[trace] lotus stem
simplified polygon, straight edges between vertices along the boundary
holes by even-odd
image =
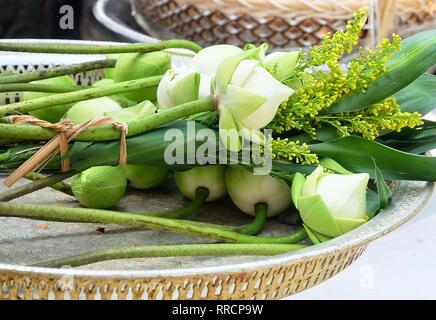
[[[55,94],[30,100],[11,104],[3,106],[0,106],[0,116],[3,116],[11,114],[25,114],[37,110],[58,105],[73,103],[81,101],[128,92],[144,88],[157,86],[162,78],[162,76],[147,77],[149,78],[126,81],[99,87],[90,88],[73,92]]]
[[[256,212],[255,219],[251,223],[241,226],[233,226],[214,224],[202,222],[194,221],[189,222],[198,226],[217,228],[223,230],[237,232],[241,234],[252,235],[257,235],[263,228],[265,224],[267,216],[267,210],[268,208],[266,204],[261,203],[256,205],[255,214]]]
[[[51,268],[59,268],[67,266],[72,267],[76,267],[109,260],[155,257],[172,257],[195,256],[268,256],[281,254],[305,248],[305,245],[285,244],[194,244],[190,245],[174,245],[154,246],[132,247],[116,249],[102,250],[83,255],[49,261],[33,265],[35,266]]]
[[[17,74],[8,75],[0,78],[0,84],[26,83],[28,82],[56,77],[66,75],[71,75],[76,73],[99,69],[110,68],[114,67],[117,61],[113,59],[103,59],[105,60],[100,60],[81,63],[77,64],[57,66],[52,68]],[[0,43],[0,48],[2,45]]]
[[[69,196],[74,196],[72,192],[71,187],[70,185],[62,181],[59,182],[54,184],[49,187],[52,189],[61,192]],[[34,172],[35,173],[30,173],[25,177],[28,179],[32,181],[39,181],[48,178],[46,175]]]
[[[187,236],[203,238],[231,243],[260,244],[294,244],[303,240],[308,236],[303,227],[288,235],[279,237],[265,237],[245,235],[230,231],[209,227],[200,226],[192,224],[188,221],[146,216],[129,213],[122,213],[104,210],[89,209],[29,204],[23,204],[0,202],[0,216],[18,217],[30,219],[50,221],[75,222],[88,223],[106,223],[166,231],[182,234]]]
[[[31,83],[12,83],[10,84],[6,84],[0,85],[0,92],[32,92],[55,93],[62,93],[71,92],[84,89],[88,87],[76,86],[55,85],[53,84]]]
[[[149,216],[158,217],[162,217],[170,219],[182,219],[187,217],[197,212],[202,206],[205,202],[209,195],[209,190],[205,188],[201,187],[196,190],[194,199],[185,206],[181,208],[169,211],[153,213],[154,212],[138,212],[134,214]]]
[[[263,228],[265,224],[267,216],[268,208],[267,204],[263,203],[260,203],[255,205],[255,218],[252,223],[246,225],[236,230],[238,232],[244,234],[251,235],[255,235],[259,233]]]
[[[174,107],[144,118],[133,121],[128,123],[128,130],[127,137],[138,135],[156,128],[165,124],[190,115],[206,111],[213,111],[215,108],[212,99],[208,98],[191,102]],[[56,133],[50,129],[29,125],[0,124],[0,135],[3,138],[8,138],[26,140],[34,140],[39,141],[51,139]],[[94,90],[98,89],[98,96],[102,96],[107,95],[111,90],[110,94],[114,94],[113,89],[107,87],[114,87],[119,88],[118,94],[125,87],[138,89],[141,86],[145,87],[153,83],[158,83],[157,79],[162,77],[153,77],[146,79],[129,81],[97,88],[81,90],[80,92],[66,93],[61,95],[74,95],[77,101],[90,98],[89,96],[83,97],[86,92],[93,92],[92,97],[97,97]],[[120,132],[116,130],[110,125],[106,125],[95,128],[90,128],[83,131],[74,139],[78,141],[101,141],[116,140],[120,139]],[[27,102],[38,100],[43,101],[42,99],[52,98],[60,95],[54,95],[50,96],[27,101]],[[0,114],[7,112],[3,109],[13,105],[0,107]],[[62,101],[66,100],[71,102],[72,99],[63,99],[55,98],[54,100]],[[70,102],[60,102],[61,105]]]
[[[122,45],[103,45],[81,44],[67,44],[63,43],[57,44],[22,43],[4,42],[0,43],[0,51],[26,52],[37,53],[75,54],[109,54],[132,53],[144,53],[174,48],[188,49],[194,52],[199,52],[202,48],[197,44],[187,40],[173,39],[175,40],[170,40],[153,43],[137,43]]]
[[[17,198],[44,188],[52,186],[56,184],[73,176],[77,172],[69,172],[67,173],[57,174],[45,178],[41,180],[38,180],[16,188],[0,193],[0,202],[6,201],[10,201]]]

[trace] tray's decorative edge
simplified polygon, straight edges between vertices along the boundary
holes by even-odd
[[[365,225],[343,236],[323,244],[299,251],[274,257],[262,258],[257,261],[230,266],[222,266],[191,269],[166,270],[122,271],[96,271],[77,269],[50,269],[5,265],[0,264],[0,299],[152,299],[278,299],[312,287],[337,274],[354,262],[363,252],[370,242],[388,233],[409,220],[419,212],[431,196],[435,184],[422,182],[402,181],[398,185],[392,204],[378,216]]]
[[[202,274],[188,276],[166,277],[116,277],[112,278],[65,275],[58,274],[28,273],[18,272],[0,273],[0,283],[2,287],[0,291],[0,299],[54,299],[58,300],[71,299],[101,300],[118,299],[143,299],[152,300],[171,299],[175,300],[206,299],[219,299],[223,300],[242,299],[278,299],[296,293],[314,286],[332,277],[342,271],[357,259],[368,246],[364,244],[338,251],[309,260],[301,260],[297,263],[290,263],[269,268],[247,271],[237,271],[232,273]]]

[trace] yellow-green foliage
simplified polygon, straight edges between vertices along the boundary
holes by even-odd
[[[328,108],[354,90],[366,90],[369,84],[381,74],[386,71],[386,64],[394,52],[401,48],[401,38],[397,35],[393,35],[392,41],[385,39],[373,50],[369,49],[359,49],[357,56],[351,59],[346,68],[341,65],[341,60],[345,53],[350,53],[359,42],[360,33],[367,20],[367,10],[363,9],[354,14],[354,20],[349,22],[345,30],[326,35],[322,45],[312,48],[304,57],[291,78],[286,79],[287,83],[299,84],[300,88],[285,102],[281,105],[275,118],[269,127],[277,134],[289,131],[305,131],[315,138],[317,129],[326,124],[334,125],[342,136],[352,133],[359,134],[368,139],[375,139],[383,129],[394,130],[398,131],[405,127],[412,127],[422,124],[420,114],[402,113],[394,99],[389,99],[364,110],[352,113],[328,115]],[[320,69],[321,65],[329,70]],[[326,112],[321,113],[326,115],[320,115],[321,110]]]
[[[272,158],[275,160],[280,160],[280,159],[293,161],[297,163],[304,164],[311,164],[318,163],[318,158],[316,154],[311,153],[306,143],[301,143],[298,141],[293,141],[286,138],[282,139],[279,138],[272,141]]]

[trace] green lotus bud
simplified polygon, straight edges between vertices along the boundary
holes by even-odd
[[[119,82],[150,77],[153,76],[164,75],[171,67],[171,56],[164,52],[158,51],[160,52],[142,53],[134,53],[120,54],[115,67],[113,78],[115,82]],[[122,95],[127,98],[134,101],[140,102],[147,100],[155,101],[157,94],[157,86],[155,87],[142,89],[131,92],[123,93]]]
[[[73,177],[71,188],[74,195],[81,205],[89,208],[102,209],[107,209],[113,207],[122,197],[125,194],[127,186],[127,179],[123,169],[120,167],[100,166],[102,167],[94,167],[80,173]]]
[[[283,84],[272,76],[261,64],[259,60],[252,58],[258,58],[265,48],[261,47],[247,50],[236,56],[227,57],[219,66],[216,76],[216,94],[220,116],[225,118],[220,124],[220,129],[221,139],[228,149],[232,151],[239,151],[240,147],[236,148],[232,145],[227,145],[227,136],[223,136],[228,128],[236,128],[240,131],[256,132],[260,129],[268,125],[274,118],[280,105],[290,96],[294,93],[294,90]],[[253,134],[254,137],[262,137],[258,134]]]
[[[150,101],[145,101],[140,103],[135,106],[126,108],[119,110],[109,112],[105,112],[104,115],[109,116],[116,121],[126,123],[146,117],[150,116],[156,113],[157,109]]]
[[[263,203],[268,206],[268,215],[269,217],[278,215],[289,207],[291,203],[291,192],[290,188],[285,181],[274,178],[268,175],[256,175],[244,168],[238,167],[229,167],[226,172],[225,180],[228,193],[235,205],[244,212],[255,217],[255,208],[256,204]]]
[[[137,102],[128,99],[122,95],[120,94],[116,94],[114,95],[108,96],[115,101],[123,108],[131,107],[137,105]],[[111,79],[103,79],[98,81],[93,84],[93,87],[100,87],[113,84],[115,83],[115,81]]]
[[[83,101],[77,103],[72,107],[67,112],[64,117],[65,118],[76,124],[80,124],[100,116],[102,116],[107,112],[122,110],[119,104],[110,98],[106,97],[99,98]]]
[[[319,166],[314,172],[305,179],[300,174],[296,174],[293,182],[292,191],[292,196],[294,203],[299,210],[303,221],[305,225],[316,233],[329,237],[336,237],[352,230],[365,223],[367,219],[366,212],[366,190],[369,179],[369,175],[365,173],[359,174],[335,174],[325,173],[323,167]]]
[[[192,70],[188,70],[183,72],[177,73],[172,70],[168,70],[159,84],[157,92],[157,98],[159,109],[166,109],[203,98],[210,96],[211,79]]]
[[[59,105],[29,112],[29,114],[39,119],[54,123],[58,122],[67,111],[71,108],[72,104],[67,104],[63,105]],[[65,76],[58,77],[41,80],[33,82],[34,83],[56,85],[64,86],[69,87],[77,85],[70,76],[65,75]],[[29,92],[23,92],[23,100],[25,101],[33,99],[47,96],[53,93]]]
[[[209,190],[209,195],[206,201],[208,202],[216,200],[226,195],[226,190],[224,178],[226,170],[226,166],[220,165],[206,165],[204,166],[199,166],[189,170],[175,173],[175,181],[180,192],[186,197],[192,200],[195,196],[196,190],[201,187],[205,188]]]
[[[269,69],[276,79],[280,80],[280,81],[288,77],[293,73],[298,62],[301,57],[301,51],[294,51],[292,52],[278,52],[272,53],[267,56],[264,61],[264,65]]]
[[[124,168],[130,186],[137,189],[150,189],[158,186],[164,182],[167,177],[169,172],[169,168],[160,167],[156,167],[141,165],[125,165]]]

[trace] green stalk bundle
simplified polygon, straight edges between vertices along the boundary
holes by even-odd
[[[129,122],[127,137],[132,137],[151,130],[181,118],[197,113],[214,110],[214,105],[212,99],[204,99],[187,103],[158,113],[144,118]],[[33,141],[49,140],[57,134],[53,130],[31,125],[20,125],[0,124],[0,136],[5,139],[35,140]],[[35,102],[31,106],[40,106],[45,104],[47,100],[66,101],[79,101],[79,99],[84,99],[82,93],[90,92],[86,98],[92,97],[103,96],[109,91],[108,86],[82,90],[79,92],[75,92],[56,95],[30,100]],[[118,140],[120,137],[120,132],[116,130],[110,125],[104,125],[94,128],[90,128],[83,131],[74,139],[78,141],[101,141]],[[116,92],[122,92],[127,89],[131,90],[135,88],[155,85],[161,76],[138,80],[134,80],[123,83],[118,83],[110,86],[120,89]],[[28,105],[20,102],[20,108],[28,108]],[[2,111],[2,107],[0,107],[0,115]],[[47,99],[52,97],[56,97],[53,99]]]
[[[29,112],[57,105],[67,104],[116,94],[128,92],[149,87],[157,86],[162,78],[162,76],[149,77],[149,78],[127,81],[108,85],[99,87],[90,88],[73,92],[64,93],[51,95],[29,100],[2,106],[0,106],[0,116],[4,116],[14,114],[25,114]],[[1,135],[3,137],[7,137],[2,135]]]

